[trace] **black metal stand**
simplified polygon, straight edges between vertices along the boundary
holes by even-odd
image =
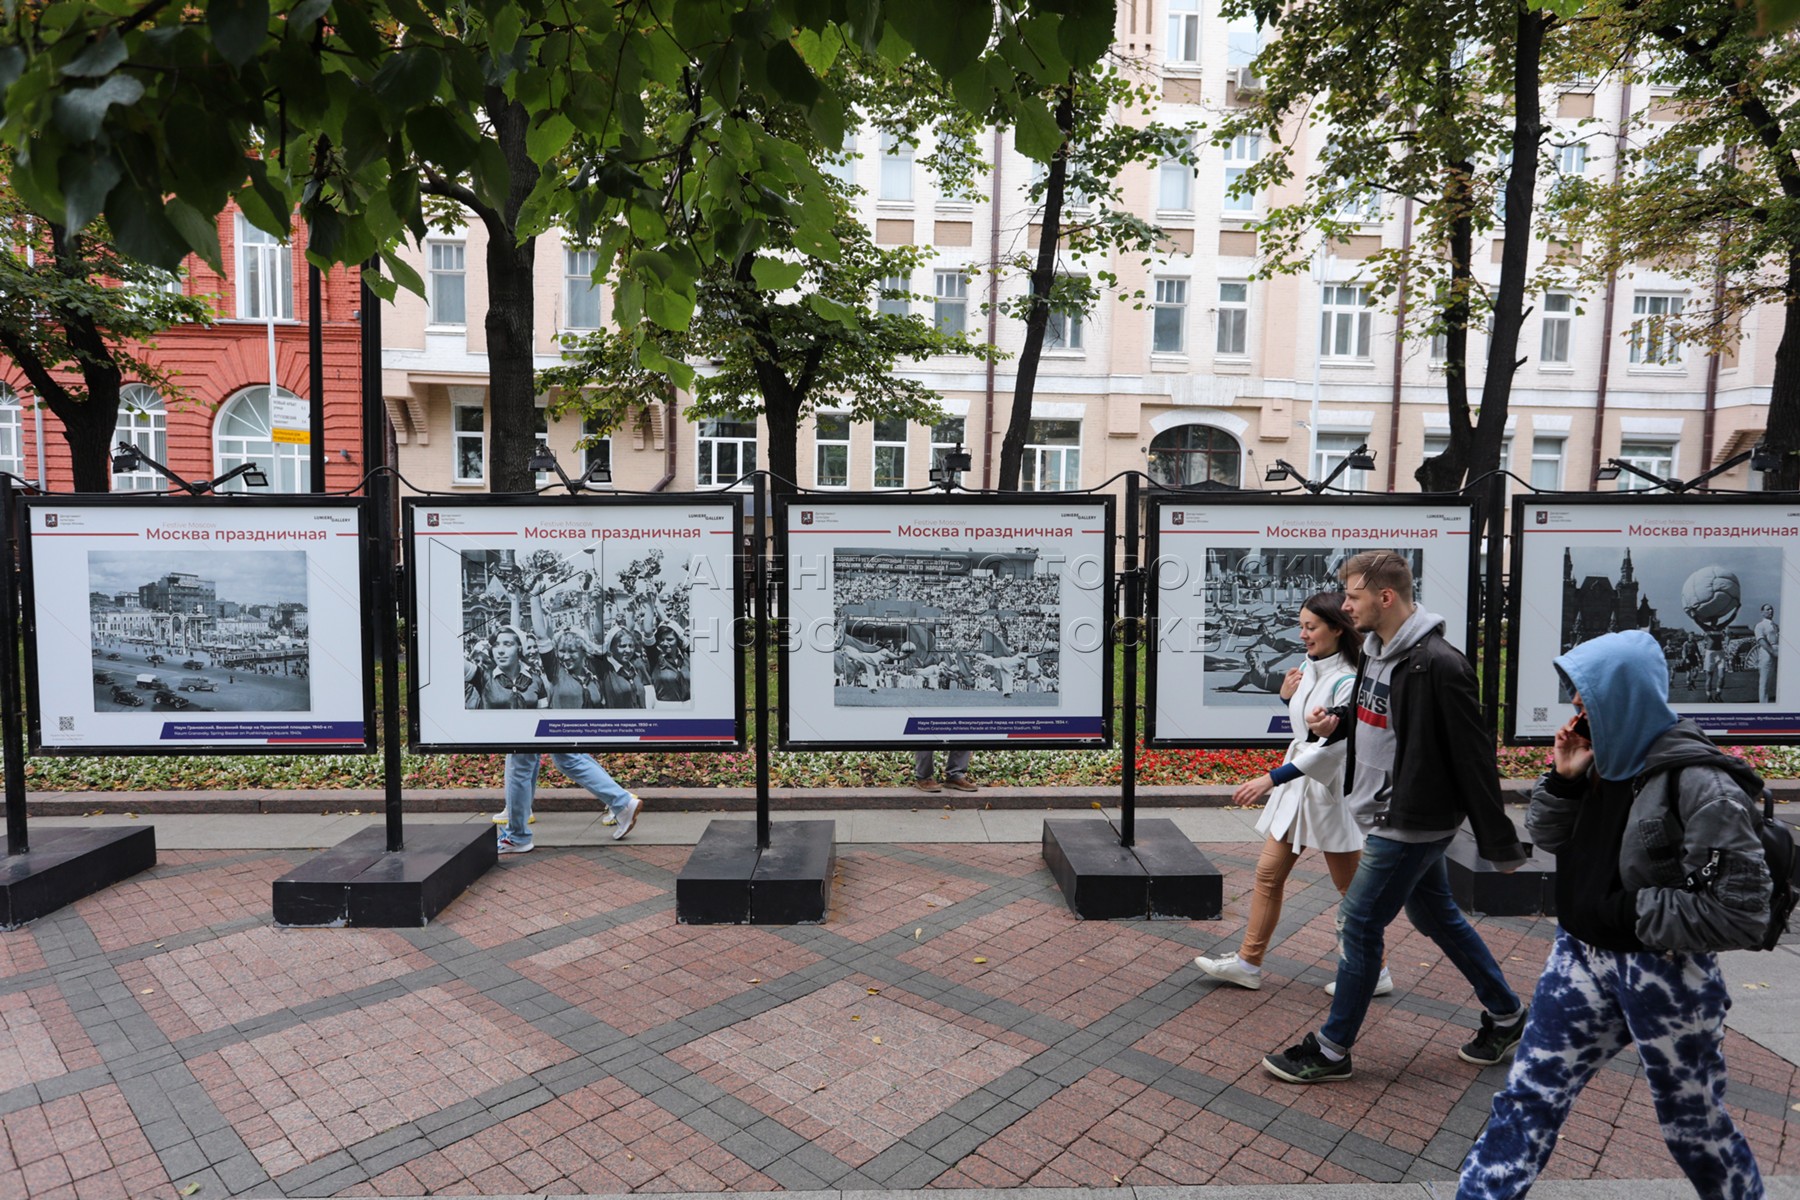
[[[7,854],[0,862],[0,928],[12,929],[156,865],[154,827],[148,824],[86,828],[61,828],[42,831],[32,847],[27,825],[27,803],[18,660],[20,625],[17,574],[17,515],[11,478],[0,477],[0,524],[4,531],[3,561],[0,566],[0,694],[0,737],[4,742],[3,752]]]
[[[381,737],[385,786],[385,829],[366,828],[274,882],[272,904],[276,924],[315,926],[415,927],[425,925],[498,861],[497,839],[490,825],[423,826],[408,843],[403,826],[402,727],[399,708],[398,595],[391,488],[387,479],[371,473],[368,484],[375,600],[375,630],[382,667]],[[365,278],[362,287],[363,438],[366,464],[371,468],[385,459],[385,412],[380,393],[380,308]]]
[[[1140,562],[1141,475],[1134,473],[1126,477],[1121,616],[1114,626],[1112,643],[1123,650],[1121,817],[1116,834],[1110,823],[1092,820],[1045,820],[1042,852],[1072,911],[1084,919],[1151,917],[1217,919],[1222,913],[1222,875],[1168,818],[1137,821],[1135,810],[1139,689],[1138,654],[1144,640],[1144,570]]]
[[[677,878],[677,919],[684,924],[760,924],[777,925],[823,923],[828,910],[835,859],[835,822],[827,820],[788,821],[777,827],[771,823],[768,727],[769,618],[768,520],[769,476],[760,472],[754,476],[755,533],[751,541],[751,558],[742,575],[750,580],[749,620],[752,628],[754,720],[757,813],[755,821],[711,821]]]

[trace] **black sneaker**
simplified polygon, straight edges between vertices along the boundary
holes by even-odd
[[[1458,1052],[1460,1058],[1468,1062],[1485,1066],[1497,1064],[1511,1056],[1521,1040],[1529,1010],[1529,1006],[1522,1006],[1516,1020],[1506,1025],[1499,1025],[1489,1013],[1482,1013],[1479,1033],[1474,1039],[1461,1047]]]
[[[1351,1057],[1347,1054],[1340,1060],[1335,1062],[1326,1059],[1315,1034],[1309,1033],[1301,1042],[1285,1051],[1267,1056],[1263,1061],[1266,1069],[1278,1078],[1292,1083],[1306,1084],[1347,1080],[1352,1077]]]

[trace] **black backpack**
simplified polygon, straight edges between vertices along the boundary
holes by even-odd
[[[1767,951],[1775,949],[1786,930],[1791,916],[1800,898],[1800,857],[1792,827],[1775,818],[1773,794],[1765,788],[1758,831],[1771,880],[1768,924],[1760,944],[1752,949]],[[1709,888],[1720,871],[1720,851],[1715,850],[1706,862],[1688,874],[1683,883],[1684,890],[1694,893]],[[1669,770],[1668,796],[1670,813],[1680,822],[1676,802],[1681,767]],[[1639,790],[1648,778],[1640,777]]]

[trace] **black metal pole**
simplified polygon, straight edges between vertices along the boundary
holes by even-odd
[[[770,777],[768,736],[768,575],[766,550],[768,486],[769,476],[760,471],[755,477],[753,500],[756,509],[755,520],[753,575],[754,668],[755,718],[754,722],[757,807],[757,843],[760,850],[771,847],[770,807]]]
[[[1126,480],[1124,551],[1123,612],[1114,627],[1120,631],[1118,642],[1124,650],[1122,713],[1122,757],[1120,842],[1123,847],[1133,847],[1135,839],[1135,787],[1138,687],[1137,657],[1140,641],[1137,635],[1142,607],[1139,574],[1139,525],[1140,483],[1138,475],[1133,472]]]
[[[400,676],[397,641],[397,588],[395,584],[395,538],[389,492],[384,476],[365,474],[365,493],[375,530],[374,592],[375,596],[374,635],[380,657],[382,689],[381,735],[385,791],[386,847],[390,853],[404,850],[402,800],[401,727],[399,715]],[[373,472],[385,461],[386,415],[381,396],[380,356],[381,342],[379,301],[368,282],[369,275],[378,270],[377,260],[370,259],[361,270],[361,372],[362,428],[365,472]]]
[[[324,374],[322,338],[322,288],[321,271],[316,265],[308,263],[308,332],[310,412],[310,461],[311,491],[318,494],[325,491],[326,453],[324,443]]]
[[[0,736],[4,740],[5,802],[8,855],[20,855],[29,852],[25,771],[19,693],[18,653],[20,628],[16,571],[17,535],[17,508],[11,479],[0,475],[0,520],[4,526],[4,564],[0,564],[0,585],[5,591],[0,600],[0,639],[5,645],[0,657]]]
[[[1484,576],[1483,619],[1483,665],[1482,700],[1484,715],[1491,733],[1499,728],[1500,713],[1502,645],[1502,627],[1505,617],[1505,601],[1502,580],[1502,563],[1504,556],[1504,520],[1506,509],[1506,475],[1496,473],[1488,481],[1484,523],[1487,554]]]

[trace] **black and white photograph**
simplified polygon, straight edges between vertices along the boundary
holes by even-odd
[[[742,743],[742,663],[734,648],[739,605],[741,497],[631,497],[418,499],[404,505],[405,541],[409,547],[414,675],[410,720],[414,747],[429,752],[537,747],[553,750],[590,750],[603,746],[726,748]]]
[[[181,557],[182,570],[172,570],[169,555],[152,551],[93,551],[88,554],[88,607],[92,646],[95,712],[124,712],[141,708],[177,712],[305,712],[310,710],[310,617],[307,601],[307,554],[299,549],[238,552],[195,551]]]
[[[1204,559],[1204,614],[1199,633],[1203,664],[1202,685],[1209,705],[1261,705],[1278,693],[1287,669],[1302,664],[1305,654],[1299,639],[1299,612],[1305,600],[1317,593],[1343,591],[1336,572],[1341,564],[1366,549],[1387,549],[1383,547],[1268,546],[1264,547],[1207,547]],[[1396,551],[1408,562],[1415,580],[1415,602],[1429,609],[1428,583],[1424,569],[1425,550],[1415,548]]]
[[[1782,551],[1775,547],[1707,546],[1638,548],[1583,546],[1564,548],[1560,653],[1601,634],[1636,629],[1650,633],[1660,643],[1669,667],[1669,691],[1671,702],[1748,704],[1780,701],[1774,667],[1778,660]]]
[[[1061,644],[1061,570],[1033,548],[994,553],[944,549],[899,551],[857,547],[834,549],[832,574],[837,646],[834,657],[835,705],[849,706],[1057,708],[1059,702],[1057,661]]]
[[[801,495],[777,500],[777,552],[783,559],[780,716],[782,747],[965,745],[1105,745],[1107,726],[1111,505],[1106,497],[1076,496],[994,499]]]
[[[1301,608],[1312,595],[1343,591],[1338,571],[1352,557],[1367,550],[1398,553],[1412,571],[1415,604],[1445,619],[1445,639],[1461,650],[1471,645],[1475,558],[1473,548],[1474,502],[1463,498],[1278,498],[1254,494],[1209,496],[1203,506],[1190,496],[1153,494],[1149,498],[1149,602],[1152,647],[1146,684],[1146,745],[1175,748],[1283,746],[1292,738],[1291,715],[1279,692],[1286,673],[1306,660],[1299,629]]]
[[[1665,660],[1669,703],[1679,715],[1694,720],[1709,737],[1724,744],[1778,744],[1800,742],[1800,648],[1793,645],[1800,614],[1800,504],[1782,495],[1685,495],[1520,496],[1513,501],[1505,736],[1511,744],[1546,744],[1574,713],[1572,693],[1554,668],[1555,657],[1590,639],[1617,632],[1640,631],[1655,639]]]
[[[628,549],[601,543],[575,550],[466,550],[461,554],[465,709],[684,709],[692,707],[689,555],[660,548]]]
[[[34,753],[365,752],[371,748],[373,659],[365,615],[372,610],[361,500],[295,496],[219,499],[44,496],[26,500],[29,533],[24,556],[27,628],[27,696]]]

